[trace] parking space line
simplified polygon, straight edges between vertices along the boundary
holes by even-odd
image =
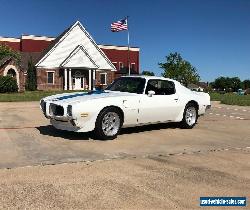
[[[217,107],[215,106],[212,108],[223,109],[223,108],[229,110],[241,111],[246,112],[250,112],[250,110],[244,109],[235,108],[223,107]]]

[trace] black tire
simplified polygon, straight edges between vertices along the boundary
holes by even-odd
[[[198,118],[198,108],[196,104],[192,103],[188,103],[185,108],[184,110],[183,117],[183,118],[180,124],[181,124],[181,128],[188,129],[192,129],[194,127],[197,122]],[[189,123],[189,119],[188,121],[187,116],[189,111],[193,111],[195,115],[194,119],[192,119]]]
[[[114,107],[109,107],[105,108],[100,112],[98,116],[95,124],[95,128],[93,132],[94,136],[96,139],[107,140],[111,140],[116,138],[119,133],[122,126],[123,121],[122,114],[118,108]],[[105,125],[105,119],[103,118],[108,117],[109,112],[110,113],[113,113],[113,117],[114,117],[119,121],[119,125],[115,122],[117,126],[116,126],[114,130],[110,129],[110,131],[108,128],[107,130],[103,129],[103,122]],[[111,134],[107,135],[108,130],[112,133]],[[112,127],[111,125],[107,127]],[[117,117],[118,115],[118,119]],[[113,133],[111,132],[113,131]]]

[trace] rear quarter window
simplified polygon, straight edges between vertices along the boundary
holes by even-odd
[[[165,80],[157,80],[153,79],[148,81],[146,90],[146,94],[148,94],[148,90],[149,91],[151,90],[155,92],[155,95],[171,95],[176,93],[175,87],[175,83],[171,81]]]

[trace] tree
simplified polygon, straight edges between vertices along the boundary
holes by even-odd
[[[213,84],[213,87],[220,90],[225,90],[229,89],[229,86],[227,80],[229,80],[225,77],[218,77],[220,78],[216,78]]]
[[[213,84],[213,87],[220,90],[225,90],[227,92],[236,91],[240,88],[241,88],[242,84],[241,86],[241,80],[237,77],[231,77],[233,78],[227,77],[220,77],[216,79],[215,80]]]
[[[142,75],[151,76],[155,76],[154,72],[148,71],[144,70],[146,71],[142,71],[141,75],[142,73]]]
[[[0,60],[1,60],[7,57],[10,57],[16,60],[17,64],[20,64],[21,57],[19,52],[12,50],[9,46],[2,44],[0,44]]]
[[[176,53],[171,53],[167,56],[166,57],[166,62],[164,63],[159,63],[160,68],[162,68],[164,72],[162,74],[163,77],[171,78],[176,80],[183,84],[183,85],[188,86],[188,84],[194,83],[195,84],[199,82],[200,78],[199,74],[197,73],[197,69],[191,65],[191,63],[183,59],[179,53],[175,52]]]
[[[231,80],[229,82],[232,89],[232,91],[236,92],[237,90],[241,88],[241,82],[240,78],[236,77],[232,77],[234,78],[228,78]]]
[[[36,71],[35,64],[34,66],[33,62],[31,57],[28,63],[27,77],[26,84],[26,90],[28,90],[33,91],[37,89]]]
[[[242,88],[245,89],[246,89],[250,88],[250,81],[248,78],[246,81],[245,79],[242,83]]]

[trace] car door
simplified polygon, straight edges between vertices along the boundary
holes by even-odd
[[[145,89],[145,94],[141,95],[140,103],[139,106],[139,110],[138,123],[141,124],[161,122],[174,121],[176,117],[177,117],[181,110],[181,107],[179,101],[179,97],[175,89],[175,84],[173,81],[157,79],[150,79],[147,84],[146,91]],[[154,91],[156,93],[153,95],[148,95],[149,90],[150,91]]]

